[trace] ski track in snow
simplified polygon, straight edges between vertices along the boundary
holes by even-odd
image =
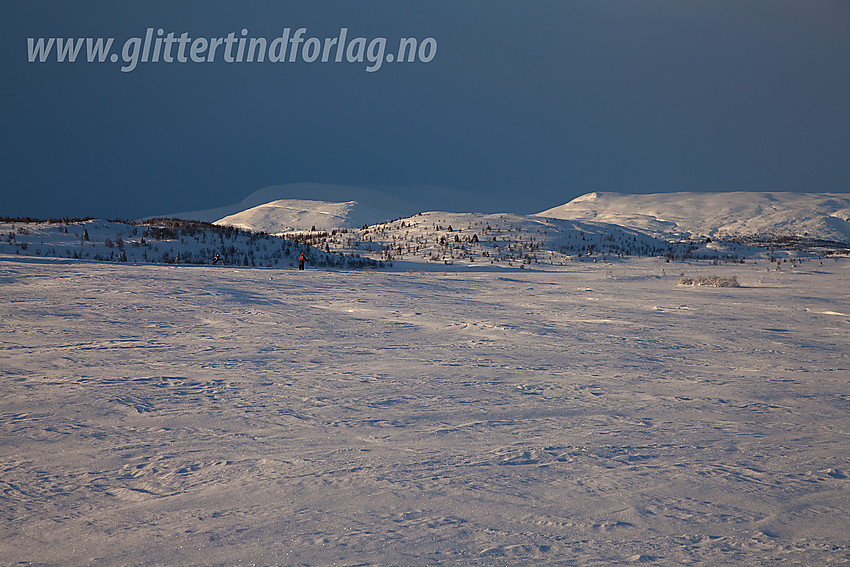
[[[267,270],[71,262],[0,257],[0,372],[4,394],[0,407],[0,512],[0,557],[5,564],[144,565],[458,565],[768,564],[774,562],[825,565],[850,561],[848,430],[850,328],[849,259],[824,261],[824,267],[770,272],[767,263],[713,266],[634,258],[612,266],[574,264],[559,270],[425,273]],[[679,269],[691,275],[736,275],[742,288],[677,286]]]

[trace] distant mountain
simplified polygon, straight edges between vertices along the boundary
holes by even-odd
[[[166,214],[154,216],[213,222],[229,218],[229,222],[240,222],[247,229],[249,222],[262,221],[265,228],[253,227],[268,232],[279,232],[283,230],[308,230],[314,225],[327,229],[360,226],[408,216],[422,211],[444,209],[481,212],[481,208],[488,209],[493,203],[482,203],[472,195],[463,191],[437,186],[387,187],[352,185],[336,185],[306,182],[271,186],[255,191],[238,203],[216,208]],[[254,211],[235,220],[231,217],[262,205],[271,205],[265,210]],[[271,224],[278,215],[285,226],[277,231]],[[344,207],[337,206],[354,202],[345,213],[340,212]],[[333,222],[351,222],[355,224],[332,226]],[[276,201],[292,201],[287,205],[272,205]],[[322,219],[333,220],[332,222],[322,223]],[[288,213],[285,207],[292,207]]]
[[[331,202],[310,200],[280,199],[251,208],[216,220],[213,224],[230,226],[273,234],[284,232],[315,229],[328,231],[340,228],[360,227],[398,218],[396,213],[359,204],[355,201],[339,202]]]
[[[660,238],[715,237],[742,237],[759,239],[785,237],[796,237],[850,243],[850,197],[844,194],[767,192],[688,192],[645,194],[624,194],[609,192],[594,192],[579,197],[563,205],[538,213],[542,217],[611,223],[639,230]]]

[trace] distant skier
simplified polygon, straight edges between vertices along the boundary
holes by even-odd
[[[216,254],[213,259],[213,265],[216,265],[220,260],[220,255]]]
[[[304,253],[302,252],[298,260],[299,270],[304,270],[305,268],[305,263],[306,259]]]

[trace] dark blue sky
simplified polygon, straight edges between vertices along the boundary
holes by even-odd
[[[0,215],[133,217],[231,204],[264,186],[305,181],[395,186],[442,185],[482,195],[482,210],[540,211],[589,191],[647,192],[727,190],[849,192],[850,181],[850,4],[845,0],[600,0],[570,1],[435,0],[413,3],[394,0],[233,2],[27,2],[0,0],[3,126]],[[435,38],[437,54],[429,63],[387,63],[371,74],[361,63],[225,63],[141,63],[131,72],[120,72],[121,63],[28,63],[27,37],[114,37],[117,54],[127,38],[143,37],[148,26],[197,38],[223,37],[232,32],[274,40],[286,28],[307,27],[306,37],[336,37],[344,26],[352,37],[387,37],[387,52],[395,51],[400,37]]]

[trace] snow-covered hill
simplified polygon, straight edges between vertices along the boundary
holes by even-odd
[[[235,227],[274,234],[291,231],[304,230],[330,230],[348,227],[359,227],[379,223],[397,217],[394,212],[359,204],[355,201],[337,202],[291,199],[280,199],[254,207],[216,220],[214,224]]]
[[[129,223],[99,220],[76,221],[6,222],[0,223],[0,254],[7,254],[115,262],[171,264],[215,264],[223,266],[267,267],[282,268],[293,267],[302,252],[306,253],[311,267],[337,267],[342,268],[383,267],[380,261],[349,255],[340,255],[318,250],[303,244],[267,234],[253,233],[229,227],[172,219],[158,219],[139,223]]]
[[[497,214],[426,212],[409,217],[358,229],[347,229],[331,231],[302,231],[285,234],[289,238],[329,251],[367,255],[376,259],[392,261],[400,260],[424,263],[492,265],[511,267],[558,265],[573,261],[604,261],[623,256],[665,256],[671,259],[699,258],[731,260],[760,255],[763,250],[737,244],[700,241],[672,243],[649,236],[637,230],[600,222],[583,222],[503,213]]]
[[[463,191],[436,186],[378,187],[354,185],[338,185],[305,182],[265,187],[252,193],[237,204],[216,208],[165,214],[156,216],[215,222],[259,206],[282,200],[299,201],[305,215],[281,216],[282,227],[278,230],[263,230],[272,233],[293,229],[308,230],[315,224],[317,228],[331,229],[335,228],[361,226],[385,221],[415,214],[424,210],[447,208],[454,210],[476,211],[489,210],[486,203]],[[318,215],[332,207],[351,202],[355,203],[346,213],[345,222],[352,222],[356,224],[332,226],[328,223],[321,225],[308,220],[289,228],[285,227],[310,216],[309,210]],[[319,216],[317,220],[334,220],[329,216]]]
[[[639,230],[660,238],[703,237],[766,240],[790,237],[827,240],[837,242],[850,243],[850,197],[842,194],[816,193],[757,192],[691,192],[642,194],[624,194],[609,192],[594,192],[579,197],[565,204],[539,213],[543,217],[612,223]]]
[[[297,183],[271,186],[255,191],[238,203],[222,207],[158,215],[164,217],[213,222],[271,202],[286,199],[293,199],[307,201],[325,201],[338,203],[352,201],[377,208],[384,208],[399,216],[418,212],[412,203],[386,193],[365,187],[322,184],[316,183]]]

